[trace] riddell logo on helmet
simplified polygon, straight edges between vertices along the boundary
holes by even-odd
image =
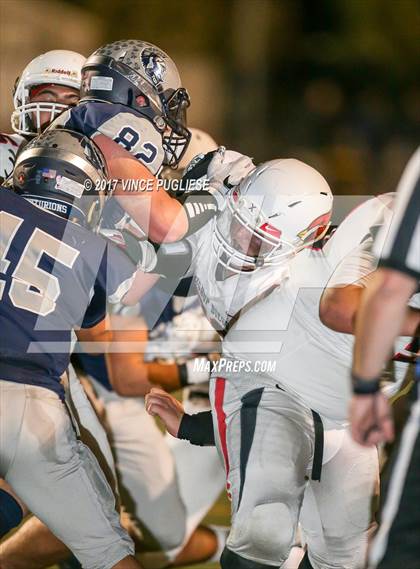
[[[47,68],[46,70],[45,68],[45,73],[58,74],[63,75],[67,75],[71,77],[77,77],[77,72],[73,70],[64,69],[56,68]]]

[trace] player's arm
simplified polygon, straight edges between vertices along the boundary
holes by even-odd
[[[373,233],[369,229],[364,240],[351,251],[345,255],[336,267],[321,297],[319,308],[320,318],[324,325],[337,332],[355,334],[355,324],[358,311],[360,307],[364,291],[371,281],[375,279],[377,274],[377,261],[372,252]],[[419,312],[415,309],[408,307],[398,335],[405,336],[413,336],[418,324]],[[334,249],[334,235],[330,243]]]
[[[200,366],[194,366],[194,360],[190,360],[183,364],[159,362],[154,361],[148,362],[144,360],[144,352],[148,339],[148,331],[144,320],[140,317],[130,317],[113,314],[110,318],[112,327],[113,344],[111,350],[106,356],[108,370],[111,384],[118,394],[124,396],[143,396],[150,391],[152,387],[159,386],[169,392],[188,386],[209,381],[209,371],[201,371]],[[127,351],[127,345],[131,348],[130,343],[133,347],[133,351]]]
[[[144,350],[148,340],[148,331],[143,319],[138,317],[131,317],[116,315],[111,315],[113,343],[111,351],[106,355],[107,365],[110,381],[117,394],[124,396],[144,396],[153,386],[158,385],[169,391],[179,389],[181,385],[178,367],[176,364],[164,364],[144,361]],[[127,347],[131,343],[134,351],[127,352]]]
[[[407,301],[416,291],[419,282],[410,275],[391,269],[379,268],[362,297],[356,323],[356,340],[354,352],[353,369],[355,374],[363,378],[369,378],[378,377],[382,371],[383,362],[387,360],[392,349],[394,340],[401,332],[407,319],[406,312]],[[411,335],[415,334],[420,322],[420,311],[416,311],[417,319],[412,319],[413,329]]]
[[[394,437],[394,429],[389,402],[384,394],[378,391],[378,382],[384,363],[388,359],[395,339],[403,325],[405,310],[408,300],[417,289],[418,280],[409,275],[390,269],[383,268],[378,270],[363,296],[356,323],[356,339],[354,351],[352,374],[353,381],[359,391],[354,393],[350,406],[350,418],[352,437],[361,445],[370,446],[386,441],[392,441]]]
[[[159,245],[150,243],[149,241],[140,241],[130,232],[123,230],[122,233],[125,243],[125,253],[135,266],[139,267],[132,284],[122,301],[125,305],[135,305],[159,280],[162,275],[167,285],[164,289],[174,293],[182,278],[190,271],[193,256],[192,247],[187,239],[171,243],[166,243]]]
[[[143,319],[139,317],[112,315],[108,318],[103,320],[94,327],[77,331],[81,349],[86,353],[94,354],[105,353],[107,368],[110,382],[116,392],[122,396],[140,397],[149,392],[152,387],[157,385],[168,391],[173,391],[194,384],[209,381],[209,373],[196,368],[192,359],[184,364],[153,362],[145,362],[144,357],[144,350],[148,340],[148,331]]]
[[[109,343],[112,342],[112,331],[110,328],[109,316],[105,316],[100,322],[93,326],[88,328],[82,328],[75,330],[76,335],[78,339],[83,345],[83,351],[92,354],[101,353],[107,350]]]
[[[120,301],[127,306],[132,306],[136,305],[143,296],[158,282],[161,277],[159,275],[151,273],[145,273],[139,269],[135,274],[133,281],[130,288]]]
[[[126,305],[135,305],[144,295],[160,278],[163,273],[174,280],[174,290],[186,271],[190,268],[192,257],[192,249],[186,240],[158,246],[154,245],[148,241],[140,241],[135,237],[123,231],[126,242],[124,252],[111,242],[107,242],[94,285],[94,294],[89,306],[83,327],[86,328],[93,319],[94,324],[104,317],[104,305],[106,301],[106,295],[111,304],[120,302]],[[97,317],[96,312],[102,313],[101,318]],[[94,313],[91,317],[89,313]]]
[[[209,192],[192,192],[184,204],[173,198],[163,189],[159,189],[157,179],[145,166],[138,161],[126,150],[104,135],[97,135],[94,142],[99,146],[107,161],[109,179],[114,180],[141,180],[144,191],[132,192],[125,191],[122,183],[117,184],[114,190],[114,197],[143,230],[152,241],[159,243],[176,241],[196,231],[206,223],[218,211],[216,199]]]
[[[339,287],[329,287],[325,289],[321,298],[319,310],[321,320],[324,325],[335,331],[354,335],[355,331],[356,316],[360,307],[365,287],[355,284]],[[420,310],[407,306],[404,319],[401,324],[401,328],[397,333],[401,336],[413,336],[415,333],[420,323]],[[372,274],[372,278],[376,278],[376,271]]]
[[[177,366],[165,366],[165,369],[155,370],[160,373],[154,373],[153,364],[144,363],[143,354],[141,350],[134,352],[126,352],[127,342],[137,345],[147,343],[147,330],[138,328],[141,326],[137,323],[133,326],[132,318],[124,318],[124,330],[111,329],[110,326],[116,325],[105,319],[92,328],[82,329],[76,332],[81,350],[92,355],[104,353],[110,382],[115,391],[122,396],[144,396],[153,386],[151,379],[161,380],[164,388],[175,389],[179,388],[177,370],[170,369]]]
[[[175,397],[158,388],[153,388],[150,393],[146,397],[146,409],[149,414],[153,416],[157,416],[161,419],[169,433],[173,436],[180,439],[187,440],[192,444],[202,446],[214,446],[215,442],[211,410],[191,415],[185,413],[183,406]]]

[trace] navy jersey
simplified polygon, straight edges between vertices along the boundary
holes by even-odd
[[[71,336],[73,328],[94,326],[105,317],[106,301],[118,302],[131,285],[135,268],[123,253],[97,235],[75,224],[37,207],[8,189],[0,188],[0,379],[43,386],[51,389],[63,396],[60,377],[68,367],[71,347]]]
[[[72,363],[82,370],[87,375],[98,381],[103,387],[109,391],[113,391],[112,384],[111,386],[106,360],[104,354],[88,354],[83,352],[73,353],[72,359]]]
[[[91,138],[98,134],[103,134],[122,146],[141,162],[154,174],[158,172],[162,165],[164,157],[164,150],[162,144],[162,134],[150,121],[131,108],[123,105],[97,101],[87,101],[69,109],[60,115],[52,124],[50,128],[59,126],[82,133]]]

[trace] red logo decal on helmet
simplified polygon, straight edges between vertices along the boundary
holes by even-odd
[[[269,235],[278,239],[280,239],[282,233],[281,230],[280,230],[268,223],[265,223],[259,227],[264,232],[269,234]]]
[[[298,237],[305,241],[307,239],[312,242],[317,240],[325,231],[330,221],[331,211],[321,215],[315,219],[310,223],[308,227],[298,233]]]

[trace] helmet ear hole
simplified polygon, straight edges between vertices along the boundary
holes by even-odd
[[[149,105],[149,103],[148,98],[141,94],[136,97],[136,101],[137,105],[141,108],[145,107]]]

